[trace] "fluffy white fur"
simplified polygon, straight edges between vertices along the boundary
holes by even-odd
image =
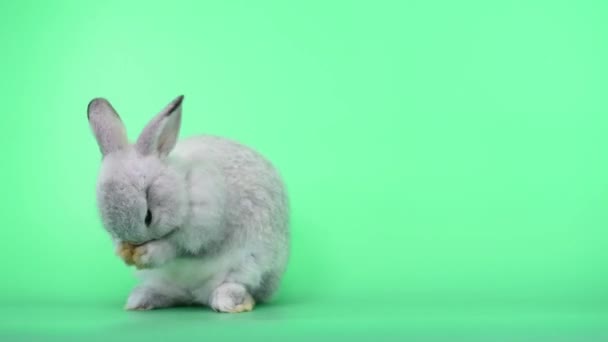
[[[126,243],[134,247],[133,261],[139,269],[136,273],[142,283],[132,291],[126,305],[126,309],[143,310],[187,304],[203,304],[221,312],[238,312],[251,310],[255,302],[267,300],[277,289],[288,258],[288,203],[283,184],[277,172],[270,163],[253,150],[230,140],[209,136],[194,137],[177,142],[181,120],[182,100],[180,96],[163,109],[145,128],[135,144],[128,144],[124,127],[117,113],[106,99],[94,99],[88,106],[88,118],[103,156],[97,187],[98,206],[104,226],[118,247]],[[145,225],[147,215],[151,224]]]

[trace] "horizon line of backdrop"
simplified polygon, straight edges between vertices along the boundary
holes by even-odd
[[[109,99],[120,114],[133,140],[150,117],[178,94],[185,94],[181,137],[204,133],[230,137],[258,149],[278,167],[287,183],[292,205],[292,257],[279,299],[355,296],[367,301],[388,294],[411,301],[480,304],[491,302],[561,305],[604,305],[608,300],[608,147],[608,21],[608,3],[596,1],[422,1],[194,2],[109,2],[55,1],[0,2],[2,121],[2,238],[0,255],[3,263],[0,302],[40,297],[49,300],[124,300],[135,282],[130,271],[116,258],[96,212],[95,186],[100,156],[86,119],[87,101],[100,95]]]

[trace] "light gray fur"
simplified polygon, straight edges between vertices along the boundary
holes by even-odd
[[[97,189],[98,205],[103,224],[116,244],[127,242],[141,246],[146,253],[141,257],[147,268],[136,271],[141,283],[132,293],[127,303],[127,309],[145,309],[191,303],[210,305],[212,293],[224,283],[242,284],[257,302],[268,300],[276,290],[287,263],[289,248],[288,217],[288,201],[281,178],[273,166],[255,151],[231,140],[210,136],[198,136],[176,142],[181,121],[182,97],[178,97],[149,122],[135,144],[128,144],[125,130],[119,117],[106,99],[94,99],[88,106],[89,121],[104,157],[99,175]],[[242,294],[226,293],[225,298],[213,299],[224,307],[235,306],[240,303],[230,303],[235,298],[242,298]],[[152,223],[148,228],[144,223],[148,207],[152,213]],[[225,286],[223,291],[216,291],[214,296],[225,293],[229,286]]]

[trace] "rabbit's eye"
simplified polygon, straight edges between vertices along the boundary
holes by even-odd
[[[148,209],[145,219],[145,224],[148,228],[150,226],[152,219],[152,215],[150,210]]]

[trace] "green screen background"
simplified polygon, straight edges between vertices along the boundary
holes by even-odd
[[[570,338],[607,336],[608,312],[608,139],[608,3],[601,1],[207,1],[131,2],[111,1],[4,1],[0,3],[0,61],[1,223],[0,337],[62,338],[95,332],[128,336],[180,336],[262,338],[282,336],[309,338],[398,338],[408,336],[473,340],[489,336]],[[291,196],[293,251],[289,269],[277,300],[253,313],[235,316],[217,315],[205,310],[180,309],[138,314],[122,311],[122,304],[134,282],[131,272],[115,256],[97,215],[94,191],[100,156],[86,119],[86,104],[94,97],[107,97],[122,116],[132,140],[151,117],[178,94],[185,94],[182,136],[208,133],[230,137],[258,149],[276,164],[284,176]]]

